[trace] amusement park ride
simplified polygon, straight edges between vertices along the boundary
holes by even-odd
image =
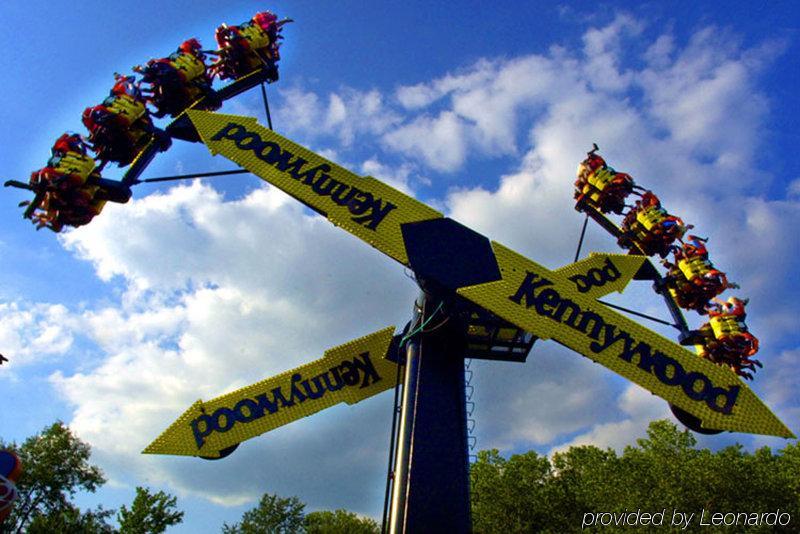
[[[22,466],[20,460],[14,452],[6,450],[0,450],[0,529],[2,529],[2,525],[7,516],[10,514],[18,494],[15,483],[19,478],[22,472]]]
[[[272,131],[256,119],[215,113],[225,100],[264,83],[278,80],[279,38],[284,21],[265,11],[240,26],[220,26],[215,34],[219,49],[205,52],[194,38],[183,43],[175,53],[134,69],[141,77],[118,75],[108,98],[82,115],[90,136],[64,134],[55,143],[48,165],[32,174],[29,182],[5,182],[35,193],[23,214],[38,226],[57,231],[90,223],[108,201],[126,203],[148,164],[175,139],[202,143],[242,167],[226,173],[252,172],[414,272],[421,291],[412,320],[399,335],[392,326],[329,350],[318,360],[208,401],[197,401],[145,449],[145,453],[185,455],[214,459],[230,455],[241,442],[341,402],[352,404],[392,388],[396,389],[390,461],[391,511],[383,517],[394,533],[441,527],[460,532],[470,531],[468,437],[464,369],[465,358],[524,362],[537,339],[551,339],[595,361],[668,401],[676,417],[695,432],[734,431],[790,437],[794,436],[744,383],[761,363],[753,358],[759,343],[744,324],[746,300],[716,298],[727,288],[737,288],[710,261],[705,239],[685,233],[692,227],[663,209],[657,197],[607,165],[594,148],[579,166],[575,189],[576,209],[586,214],[581,243],[589,217],[614,236],[627,254],[594,253],[573,263],[553,271],[518,254],[374,178],[357,175]],[[631,280],[647,280],[664,300],[678,332],[678,344],[643,327],[598,298],[624,289]],[[128,169],[119,182],[102,178],[101,172],[110,161]],[[681,309],[709,316],[700,329],[689,329]],[[152,116],[175,119],[162,130],[154,125]],[[214,77],[232,82],[218,90],[211,87]],[[665,276],[650,262],[657,255],[666,269]],[[608,216],[622,216],[619,226]],[[208,55],[216,57],[209,67],[205,62]]]

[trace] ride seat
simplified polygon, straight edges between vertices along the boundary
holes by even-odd
[[[680,271],[689,282],[708,273],[713,269],[713,265],[708,261],[698,256],[680,259],[677,264]]]
[[[254,51],[260,49],[269,47],[271,43],[269,36],[265,31],[255,24],[251,24],[240,26],[240,35],[248,41],[250,48]]]
[[[146,114],[146,110],[144,102],[135,99],[129,95],[125,94],[109,96],[103,103],[110,112],[118,116],[123,117],[130,125],[141,118]]]
[[[82,184],[86,181],[96,166],[95,160],[87,155],[81,154],[77,152],[68,152],[62,156],[57,158],[53,158],[53,167],[58,173],[66,175],[75,175],[80,176]]]
[[[181,75],[186,83],[204,75],[206,71],[206,65],[200,59],[193,55],[181,53],[171,57],[170,59],[170,63]]]
[[[649,231],[663,223],[666,220],[668,213],[662,208],[654,206],[650,206],[636,213],[636,220],[645,230]]]
[[[617,174],[608,168],[600,168],[588,176],[588,183],[590,184],[600,191],[603,191],[607,186],[611,184]]]
[[[721,339],[725,337],[731,337],[739,334],[743,334],[746,330],[746,327],[733,316],[729,315],[720,315],[709,318],[709,323],[716,339]]]

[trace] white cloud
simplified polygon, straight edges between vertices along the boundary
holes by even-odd
[[[545,445],[563,435],[573,433],[591,424],[613,407],[613,385],[609,382],[610,373],[588,360],[552,342],[539,341],[535,343],[526,363],[473,362],[476,410],[475,417],[479,449],[494,448],[509,450],[526,450],[534,445]]]
[[[52,383],[75,411],[70,426],[92,445],[96,459],[114,481],[122,482],[144,476],[184,494],[195,494],[231,505],[254,499],[263,491],[263,472],[281,480],[269,486],[288,494],[299,494],[296,465],[305,462],[333,481],[342,467],[355,475],[346,482],[351,509],[372,512],[361,503],[371,497],[367,479],[377,480],[385,457],[375,452],[366,453],[361,447],[384,451],[388,430],[383,413],[376,410],[386,399],[338,411],[337,420],[350,427],[345,437],[333,437],[336,431],[326,414],[271,434],[268,438],[245,446],[226,462],[225,499],[219,500],[220,487],[197,483],[199,476],[206,477],[220,469],[215,464],[142,456],[139,452],[199,397],[207,399],[317,358],[327,348],[408,318],[416,291],[400,268],[317,216],[312,216],[280,192],[270,187],[254,190],[241,200],[226,201],[211,188],[198,182],[131,202],[120,210],[112,207],[92,224],[63,236],[67,247],[91,262],[106,280],[117,275],[128,289],[120,304],[82,312],[79,317],[87,326],[85,333],[108,354],[98,367],[70,374],[58,372],[51,377]],[[312,484],[302,490],[307,499],[340,507],[346,505]],[[363,453],[329,452],[331,442]],[[250,468],[255,461],[264,467],[256,472]],[[362,426],[364,414],[375,423]]]
[[[407,109],[423,108],[452,93],[475,88],[490,83],[496,74],[493,62],[482,59],[466,71],[453,74],[448,74],[429,83],[423,83],[412,86],[401,86],[396,90],[395,95],[399,102]]]
[[[383,136],[388,146],[414,159],[420,158],[437,171],[459,170],[471,151],[483,156],[516,154],[517,150],[519,116],[539,110],[547,100],[550,93],[568,91],[575,80],[555,62],[540,56],[528,56],[514,59],[493,61],[481,60],[466,71],[435,80],[426,85],[399,88],[396,92],[401,103],[412,108],[423,108],[445,97],[450,108],[439,112],[435,117],[429,113],[419,116]],[[424,100],[417,95],[429,95],[428,101],[423,105]]]
[[[788,184],[787,189],[787,197],[795,200],[800,198],[800,178],[798,178],[793,180]]]
[[[452,189],[441,202],[455,219],[553,268],[571,261],[583,218],[571,208],[574,167],[596,140],[610,164],[657,191],[668,208],[696,225],[698,233],[710,237],[714,260],[752,296],[751,326],[773,339],[765,346],[765,364],[781,376],[795,373],[794,352],[770,358],[793,332],[793,304],[787,285],[800,256],[792,231],[800,221],[796,195],[788,200],[763,200],[753,179],[768,99],[758,89],[758,68],[769,60],[703,30],[682,48],[669,33],[646,38],[642,46],[640,23],[620,16],[607,27],[587,30],[581,51],[555,47],[546,55],[482,60],[455,73],[386,94],[345,88],[321,96],[298,87],[279,91],[284,105],[276,113],[290,134],[314,140],[327,135],[337,145],[327,151],[361,162],[359,169],[406,189],[419,168],[443,173],[462,169],[466,162],[502,155],[512,162],[496,183],[485,177],[477,187]],[[371,489],[384,466],[390,404],[386,398],[301,421],[242,446],[222,467],[193,460],[143,457],[137,453],[195,399],[210,397],[318,357],[323,349],[407,318],[416,289],[382,257],[272,188],[256,189],[240,200],[226,201],[210,187],[198,183],[109,208],[93,224],[63,236],[64,246],[92,264],[103,281],[116,278],[125,288],[121,302],[71,314],[108,356],[97,368],[52,376],[53,383],[74,409],[73,429],[91,442],[105,470],[120,481],[143,473],[184,493],[196,493],[226,504],[245,502],[265,490],[292,495],[302,481],[305,498],[315,504],[374,513]],[[475,378],[479,447],[519,448],[587,443],[619,447],[644,434],[649,419],[666,416],[666,404],[635,386],[622,385],[606,370],[552,343],[537,342],[527,364],[476,363]],[[20,307],[6,312],[18,325],[5,331],[11,347],[27,344],[19,334],[51,312]],[[583,250],[617,250],[613,240],[592,226]],[[652,311],[647,287],[620,297],[623,303]],[[34,329],[31,339],[69,338]],[[794,402],[790,394],[775,395],[776,403]],[[640,61],[631,66],[626,58],[641,49]],[[790,391],[794,384],[781,382],[781,391]]]
[[[800,375],[793,373],[779,374],[773,372],[774,377],[778,383],[774,387],[770,388],[769,396],[771,401],[775,404],[784,404],[788,402],[796,402],[798,394],[800,394]],[[788,367],[797,367],[800,363],[800,349],[796,348],[795,349],[784,351],[777,358]]]
[[[0,346],[4,355],[11,363],[0,367],[0,372],[10,373],[22,366],[44,362],[67,354],[73,345],[76,323],[71,317],[66,307],[60,304],[14,302],[0,303]]]
[[[419,84],[412,86],[403,86],[399,88],[396,93],[396,97],[403,107],[407,109],[415,109],[428,106],[442,95],[442,93],[425,84]]]
[[[639,34],[643,28],[641,24],[629,16],[625,15],[618,15],[609,25],[602,28],[593,28],[586,31],[583,37],[584,47],[583,51],[586,58],[584,66],[584,75],[592,87],[601,91],[620,91],[625,89],[629,86],[632,76],[630,72],[624,73],[619,72],[620,57],[623,34]]]
[[[460,171],[467,160],[521,155],[524,162],[534,150],[536,156],[548,156],[544,170],[555,181],[556,173],[572,174],[577,159],[596,140],[617,165],[662,194],[680,196],[700,182],[717,197],[732,192],[751,194],[764,191],[769,178],[758,173],[755,160],[768,108],[768,98],[759,90],[759,74],[782,51],[780,42],[767,41],[752,49],[743,48],[730,33],[711,27],[697,31],[686,45],[678,46],[670,32],[650,36],[643,32],[644,24],[627,15],[618,15],[608,26],[588,29],[583,36],[583,49],[576,51],[554,45],[548,53],[501,59],[484,59],[431,81],[395,88],[393,101],[374,90],[364,92],[347,88],[322,96],[296,88],[283,92],[285,121],[291,133],[314,136],[333,131],[346,146],[355,140],[373,146],[377,135],[384,147],[438,172]]]
[[[589,431],[579,435],[551,449],[548,454],[552,454],[565,451],[573,446],[594,445],[600,448],[612,448],[619,452],[626,446],[635,443],[636,439],[645,436],[650,421],[657,419],[672,418],[667,404],[663,401],[637,385],[632,384],[627,386],[618,400],[618,408],[625,418],[614,421],[594,424]]]
[[[320,102],[320,98],[315,93],[307,92],[297,87],[278,90],[281,97],[281,106],[275,113],[281,124],[286,126],[287,131],[296,131],[301,130],[309,132],[317,132],[323,125],[323,118],[327,112]]]
[[[401,191],[410,196],[414,196],[409,180],[412,173],[412,166],[408,164],[402,164],[399,166],[392,166],[382,163],[376,158],[372,157],[361,164],[361,172],[366,176],[371,176]]]
[[[275,111],[275,116],[285,131],[291,134],[299,134],[310,139],[321,137],[332,137],[345,147],[349,147],[357,136],[366,136],[378,135],[393,127],[399,120],[399,116],[384,103],[384,97],[378,90],[361,91],[350,88],[344,88],[338,92],[331,92],[325,97],[321,97],[314,93],[308,92],[298,87],[279,90],[283,105]],[[327,104],[321,103],[327,99]]]
[[[412,154],[424,161],[430,167],[441,172],[457,170],[464,161],[467,143],[465,122],[452,112],[444,112],[436,117],[423,116],[386,134],[383,139],[389,148],[408,154]]]
[[[655,68],[659,69],[667,67],[671,61],[672,55],[675,49],[675,41],[672,35],[668,34],[663,34],[656,39],[646,50],[644,57],[648,64]]]

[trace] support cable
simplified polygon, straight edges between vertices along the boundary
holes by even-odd
[[[640,317],[645,318],[658,323],[673,327],[679,330],[683,330],[677,325],[669,322],[658,318],[637,312],[626,308],[609,303],[604,301],[598,300],[598,302],[612,308],[632,314]]]
[[[198,173],[152,178],[141,180],[137,180],[131,183],[132,186],[140,183],[148,183],[169,181],[187,179],[194,179],[206,177],[211,177],[247,173],[251,172],[245,169],[236,169],[238,170],[221,171],[202,173]]]
[[[265,85],[263,81],[261,84],[261,89],[262,97],[265,109],[269,129],[272,130],[273,128],[270,111],[268,103],[267,95]]]
[[[589,215],[587,213],[585,218],[580,236],[579,241],[576,252],[574,262],[577,262],[579,258],[581,249],[585,234],[587,228]]]
[[[598,302],[612,308],[629,313],[633,315],[675,328],[683,333],[688,327],[682,327],[677,320],[673,323],[645,314],[626,308],[603,301],[598,300]],[[576,252],[574,261],[578,262],[578,260],[584,239],[589,217],[589,212],[587,211]],[[662,294],[665,299],[671,300],[668,294]],[[637,252],[642,253],[638,249]]]
[[[443,326],[449,321],[450,317],[448,314],[444,319],[435,326],[431,327],[430,328],[421,330],[422,333],[429,333],[437,330]]]

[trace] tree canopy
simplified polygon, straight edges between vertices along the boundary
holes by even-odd
[[[686,523],[685,531],[723,532],[740,531],[744,529],[708,523],[712,514],[781,512],[792,521],[786,525],[747,523],[747,532],[797,531],[800,518],[800,444],[794,441],[776,453],[766,446],[751,453],[738,444],[715,451],[697,448],[696,438],[688,431],[682,431],[669,421],[654,421],[644,437],[620,453],[594,446],[574,446],[549,458],[532,451],[504,458],[497,450],[481,451],[471,468],[472,516],[475,533],[579,532],[602,514],[664,513],[660,529],[679,531],[680,527],[671,525],[678,511]],[[0,442],[0,447],[15,451],[24,465],[17,487],[21,497],[0,531],[14,533],[107,534],[160,534],[183,520],[184,513],[178,509],[176,498],[164,492],[138,487],[131,506],[122,505],[118,513],[101,507],[82,511],[71,501],[78,492],[94,491],[106,481],[101,470],[90,464],[90,448],[59,421],[19,445]],[[266,492],[254,508],[245,512],[238,523],[222,526],[224,534],[298,533],[317,534],[368,534],[380,532],[377,522],[345,510],[305,512],[305,504],[297,497],[283,497]],[[602,524],[601,529],[614,532],[632,528],[626,525]],[[704,513],[706,524],[701,527],[700,513]],[[114,518],[120,527],[111,524]]]
[[[380,532],[379,524],[370,518],[360,517],[354,513],[344,510],[339,509],[334,511],[318,511],[307,514],[305,518],[305,529],[308,534],[338,534],[342,533],[355,534],[375,534]]]
[[[244,513],[240,522],[233,525],[223,524],[223,534],[259,534],[263,533],[290,534],[300,532],[303,527],[304,513],[303,513],[305,505],[296,497],[285,498],[267,493],[262,496],[258,506]]]
[[[135,498],[129,511],[124,504],[120,509],[118,516],[121,534],[161,534],[170,526],[181,522],[185,513],[176,509],[176,498],[160,491],[152,495],[147,488],[137,487]]]
[[[99,468],[90,464],[91,447],[77,437],[59,420],[19,445],[12,443],[4,443],[0,438],[0,448],[14,451],[20,459],[23,467],[22,473],[16,484],[19,496],[11,513],[2,526],[2,532],[38,534],[49,534],[55,532],[66,534],[89,534],[118,532],[108,521],[115,515],[114,510],[106,510],[101,507],[91,510],[81,510],[71,501],[78,492],[94,492],[107,481]],[[169,526],[182,522],[183,512],[176,511],[176,498],[160,491],[153,495],[145,488],[136,487],[136,497],[129,510],[123,505],[116,517],[120,525],[119,532],[124,534],[161,533]]]
[[[376,534],[381,531],[378,525],[373,519],[360,517],[353,513],[345,510],[325,511],[317,511],[306,514],[304,512],[305,505],[296,497],[284,498],[266,492],[256,507],[244,513],[241,521],[233,525],[223,525],[223,534],[295,534],[299,533],[314,534]]]
[[[79,491],[93,492],[106,481],[99,468],[89,464],[90,447],[72,434],[69,428],[60,422],[56,422],[38,434],[28,438],[19,448],[14,444],[0,444],[0,448],[12,449],[19,457],[23,466],[22,474],[16,485],[20,495],[11,514],[6,521],[6,529],[12,532],[22,532],[40,528],[49,529],[51,525],[78,525],[100,523],[108,514],[101,511],[80,513],[71,503],[71,498]]]
[[[636,446],[627,446],[621,455],[610,449],[603,450],[594,446],[571,447],[549,459],[532,451],[505,459],[495,450],[480,452],[471,472],[473,525],[476,532],[579,532],[588,514],[608,513],[665,512],[665,525],[669,527],[675,511],[685,514],[694,513],[690,525],[705,532],[731,532],[730,526],[700,526],[700,515],[704,510],[706,522],[715,513],[787,512],[791,518],[790,530],[797,530],[800,519],[800,446],[793,442],[776,454],[766,446],[750,454],[737,444],[714,452],[707,449],[697,449],[695,437],[688,431],[680,431],[673,423],[664,420],[651,423],[646,438],[638,439]],[[763,524],[748,527],[748,532],[768,532],[777,527]],[[632,527],[602,526],[610,532]]]

